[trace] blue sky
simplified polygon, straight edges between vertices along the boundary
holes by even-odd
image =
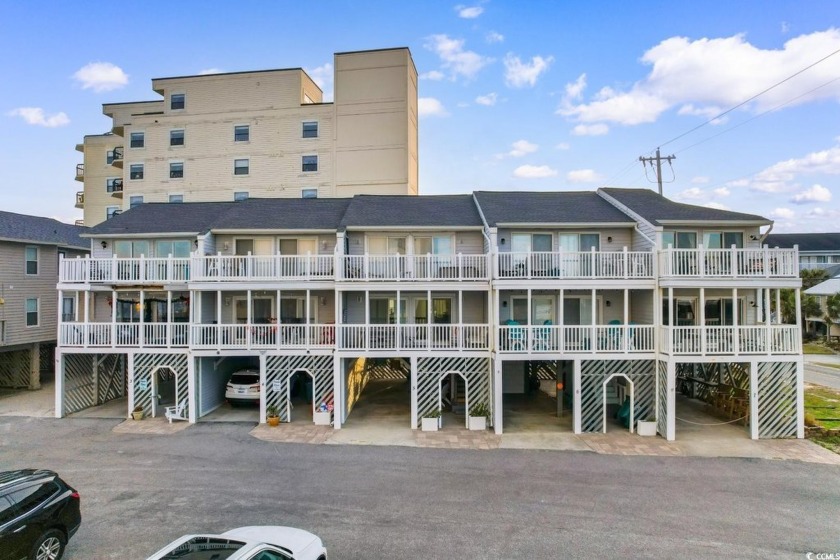
[[[474,190],[592,190],[600,186],[657,188],[638,160],[662,145],[662,153],[678,157],[664,174],[666,195],[680,201],[766,215],[776,221],[775,231],[840,231],[840,52],[709,124],[673,140],[840,49],[840,8],[834,1],[574,2],[481,1],[477,2],[242,2],[228,7],[204,2],[0,2],[0,76],[0,188],[3,210],[56,217],[68,221],[82,216],[72,205],[81,184],[72,179],[81,155],[73,149],[85,135],[108,131],[110,121],[101,114],[101,103],[157,99],[149,81],[154,77],[303,66],[332,94],[332,53],[408,45],[420,75],[420,194],[456,193]]]

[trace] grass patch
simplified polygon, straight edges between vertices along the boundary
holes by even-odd
[[[833,452],[840,454],[840,436],[819,436],[810,438],[810,440]]]
[[[831,355],[836,353],[832,350],[822,345],[814,343],[804,343],[803,346],[803,354]]]
[[[812,417],[816,424],[829,429],[836,428],[840,428],[840,392],[830,389],[822,387],[810,387],[805,390],[805,409],[806,417]]]
[[[823,363],[815,362],[815,365],[832,368],[839,369],[840,369],[840,364]]]

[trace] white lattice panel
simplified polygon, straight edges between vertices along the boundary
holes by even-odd
[[[147,413],[152,410],[152,400],[153,378],[159,368],[166,368],[172,371],[176,378],[176,403],[188,395],[188,376],[187,372],[189,356],[185,353],[167,354],[145,353],[134,355],[134,374],[133,378],[134,392],[134,406],[142,406]],[[188,415],[189,403],[183,414]]]
[[[603,429],[603,409],[604,405],[603,390],[603,384],[607,377],[613,374],[622,373],[628,376],[634,385],[634,418],[641,419],[653,416],[655,407],[655,381],[654,362],[649,360],[583,360],[581,364],[581,432],[597,432]]]
[[[93,377],[94,360],[99,356],[90,354],[64,354],[64,410],[67,415],[95,405],[96,401],[95,388]]]
[[[29,386],[30,356],[30,351],[26,348],[25,350],[11,351],[0,353],[0,387],[5,388],[26,388]]]
[[[422,418],[427,414],[438,410],[439,402],[440,376],[446,373],[461,373],[466,379],[466,389],[469,399],[470,406],[483,402],[491,411],[491,421],[493,404],[490,394],[490,380],[492,373],[490,358],[436,357],[434,358],[418,358],[417,387],[417,410],[418,418]]]
[[[664,437],[667,437],[668,407],[668,373],[667,362],[663,361],[656,361],[656,373],[657,377],[656,382],[656,386],[657,396],[656,400],[657,412],[656,416],[657,432]]]
[[[326,355],[313,356],[309,355],[294,355],[292,356],[267,356],[266,361],[266,395],[265,393],[266,407],[273,405],[278,407],[281,421],[287,423],[290,419],[290,403],[288,399],[288,385],[291,374],[300,371],[309,372],[313,379],[313,399],[316,406],[323,402],[334,403],[333,357]],[[279,382],[279,391],[274,390],[275,382]]]
[[[797,365],[792,362],[759,362],[757,376],[758,382],[757,392],[758,398],[758,432],[759,438],[775,438],[796,437],[799,420],[797,416]]]

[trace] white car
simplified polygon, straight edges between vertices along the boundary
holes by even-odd
[[[289,527],[275,526],[249,526],[230,530],[219,535],[189,535],[179,538],[152,555],[146,560],[203,560],[211,558],[215,560],[327,560],[327,551],[319,537],[304,530]]]
[[[228,402],[233,406],[240,404],[253,404],[258,405],[260,401],[260,374],[258,370],[249,369],[237,370],[232,374],[226,386],[225,397]]]

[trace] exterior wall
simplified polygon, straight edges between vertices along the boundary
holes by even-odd
[[[314,324],[327,324],[335,322],[335,300],[334,291],[328,290],[310,290],[310,322]],[[235,324],[236,300],[247,298],[247,290],[222,290],[221,324]],[[216,310],[217,292],[213,291],[195,292],[201,294],[201,323],[210,324],[217,320]],[[276,316],[277,303],[276,298],[277,288],[272,285],[272,289],[260,290],[252,290],[252,297],[271,298],[275,304],[271,316]],[[281,299],[293,298],[297,299],[305,298],[306,294],[305,290],[281,290]],[[252,317],[252,322],[258,322],[265,317]]]
[[[629,228],[618,228],[612,229],[582,227],[578,229],[550,230],[535,228],[528,229],[524,228],[499,228],[497,237],[500,241],[497,250],[501,252],[512,252],[512,233],[550,233],[552,237],[552,251],[559,251],[559,235],[567,233],[600,233],[600,251],[622,251],[625,246],[630,250],[648,250],[633,248],[633,230]],[[505,243],[500,243],[503,238]]]
[[[207,251],[207,246],[205,246],[205,254],[210,254],[235,255],[236,239],[271,240],[274,248],[272,254],[278,254],[279,248],[278,239],[317,239],[317,254],[324,255],[333,255],[337,239],[335,234],[312,234],[308,235],[302,232],[298,234],[282,235],[245,235],[221,234],[215,236],[215,253]]]
[[[623,323],[624,295],[623,290],[611,290],[597,289],[596,294],[596,324],[603,325],[614,319]],[[527,290],[501,290],[500,299],[503,303],[499,311],[499,322],[502,326],[508,320],[512,318],[513,309],[512,298],[527,297]],[[630,291],[629,319],[639,324],[653,324],[653,321],[646,320],[651,314],[649,308],[636,310],[636,291]],[[561,306],[560,292],[548,290],[532,290],[532,296],[551,296],[555,299],[553,324],[559,325],[563,310]],[[579,290],[565,289],[563,299],[586,298],[591,298],[591,290]],[[637,293],[651,293],[648,289]],[[651,300],[647,299],[648,306]]]
[[[394,231],[372,231],[368,232],[354,231],[347,233],[348,245],[348,255],[364,255],[368,245],[367,238],[372,237],[406,237],[406,254],[415,254],[414,241],[415,237],[427,237],[435,235],[452,235],[452,250],[454,255],[460,253],[466,255],[484,254],[484,247],[483,236],[480,231],[463,231],[455,232],[442,230],[438,231],[408,231],[404,230]]]
[[[86,136],[83,143],[84,182],[79,184],[84,193],[84,205],[83,214],[84,224],[90,228],[106,220],[108,206],[123,207],[123,199],[114,196],[106,191],[106,183],[108,178],[123,178],[123,170],[113,165],[107,163],[107,152],[124,143],[123,139],[115,135],[108,134],[104,135]]]
[[[452,315],[450,322],[454,324],[461,322],[468,324],[483,323],[487,322],[486,301],[487,293],[478,291],[474,292],[465,291],[462,296],[464,309],[462,322],[460,319],[458,307],[458,293],[451,291],[436,291],[432,290],[432,299],[439,298],[450,298],[452,302]],[[353,291],[344,293],[346,314],[343,324],[365,324],[365,294],[361,291]],[[414,314],[415,302],[419,300],[427,300],[427,293],[423,291],[411,291],[407,289],[400,292],[400,299],[405,305],[405,324],[415,324]],[[372,291],[369,299],[396,298],[396,291]]]

